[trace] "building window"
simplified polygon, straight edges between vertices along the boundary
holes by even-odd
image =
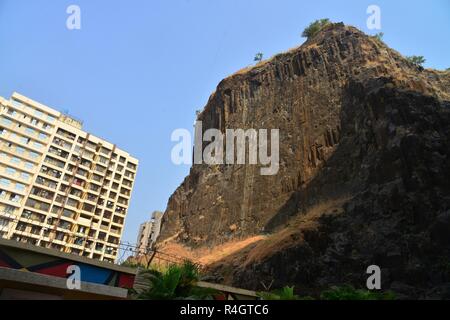
[[[0,179],[0,184],[7,187],[10,185],[10,181],[9,179],[1,178]]]
[[[21,155],[25,153],[25,149],[21,147],[17,146],[16,148],[16,152],[19,154],[21,154]]]
[[[2,117],[0,122],[5,125],[8,126],[12,124],[12,121],[3,117]]]
[[[46,140],[48,137],[49,136],[43,133],[39,133],[39,139],[44,140]]]
[[[30,135],[34,135],[36,132],[35,130],[29,127],[28,126],[25,130],[26,133]]]
[[[34,113],[37,117],[43,117],[44,115],[44,113],[39,110],[36,109]]]
[[[11,202],[15,202],[17,203],[21,201],[22,197],[16,194],[11,194],[9,199]]]
[[[25,162],[25,165],[24,165],[26,169],[32,170],[34,167],[33,163],[29,162]]]
[[[23,172],[21,174],[21,178],[24,180],[28,180],[30,177],[31,176],[27,173]]]
[[[25,223],[21,222],[17,224],[16,230],[19,231],[24,232],[26,230],[27,226]]]
[[[39,154],[34,152],[29,152],[29,154],[30,158],[35,159],[37,159],[39,156]]]
[[[16,170],[12,168],[8,167],[5,169],[5,171],[7,174],[12,176],[16,174]]]
[[[23,104],[16,100],[11,100],[12,105],[17,108],[22,108]]]
[[[3,212],[7,214],[14,214],[14,213],[16,210],[16,208],[12,206],[7,205],[3,208]]]
[[[31,140],[30,138],[24,137],[20,137],[20,142],[23,144],[27,145]],[[15,139],[17,137],[16,135]]]
[[[9,224],[9,220],[1,218],[0,219],[0,227],[7,227]]]

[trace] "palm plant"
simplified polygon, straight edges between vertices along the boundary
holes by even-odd
[[[418,67],[422,67],[422,66],[426,61],[426,59],[422,56],[418,56],[412,55],[414,56],[407,56],[406,59],[410,62]]]
[[[218,293],[214,290],[196,287],[196,283],[200,280],[200,274],[198,266],[189,261],[185,261],[182,265],[170,265],[164,273],[156,270],[147,270],[143,271],[144,277],[148,280],[149,288],[137,295],[137,299],[150,300],[164,300],[187,299],[212,299],[213,295]]]

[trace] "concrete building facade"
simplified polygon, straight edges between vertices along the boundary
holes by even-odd
[[[150,221],[145,222],[141,224],[139,229],[137,241],[137,248],[135,256],[138,257],[144,255],[148,253],[147,251],[151,248],[156,241],[158,237],[160,232],[161,224],[163,213],[159,211],[155,211],[152,213],[152,217]]]
[[[54,249],[64,252],[110,262],[114,262],[117,257],[121,238],[139,161],[109,142],[83,131],[80,121],[21,95],[15,92],[9,100],[0,97],[0,237]]]

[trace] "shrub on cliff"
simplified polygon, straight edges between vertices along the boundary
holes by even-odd
[[[407,60],[412,63],[418,67],[422,67],[426,60],[425,59],[423,56],[418,56],[412,55],[414,56],[410,56],[406,57]]]
[[[305,38],[309,39],[313,37],[321,30],[327,25],[331,23],[329,19],[320,19],[310,23],[310,25],[306,28],[305,28],[302,34],[302,37],[307,37]]]
[[[254,60],[254,61],[258,63],[262,61],[263,57],[263,53],[260,52],[256,54]]]
[[[382,41],[382,39],[384,35],[384,33],[382,32],[378,32],[380,33],[377,33],[374,35],[373,36],[376,40],[381,41]]]

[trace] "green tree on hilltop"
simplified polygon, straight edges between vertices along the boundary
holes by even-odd
[[[328,19],[326,18],[324,19],[320,19],[310,23],[308,27],[304,29],[303,34],[302,32],[302,37],[309,39],[313,37],[321,30],[326,26],[332,22]]]
[[[263,57],[263,53],[260,52],[256,54],[254,60],[254,61],[258,63],[262,61]]]

